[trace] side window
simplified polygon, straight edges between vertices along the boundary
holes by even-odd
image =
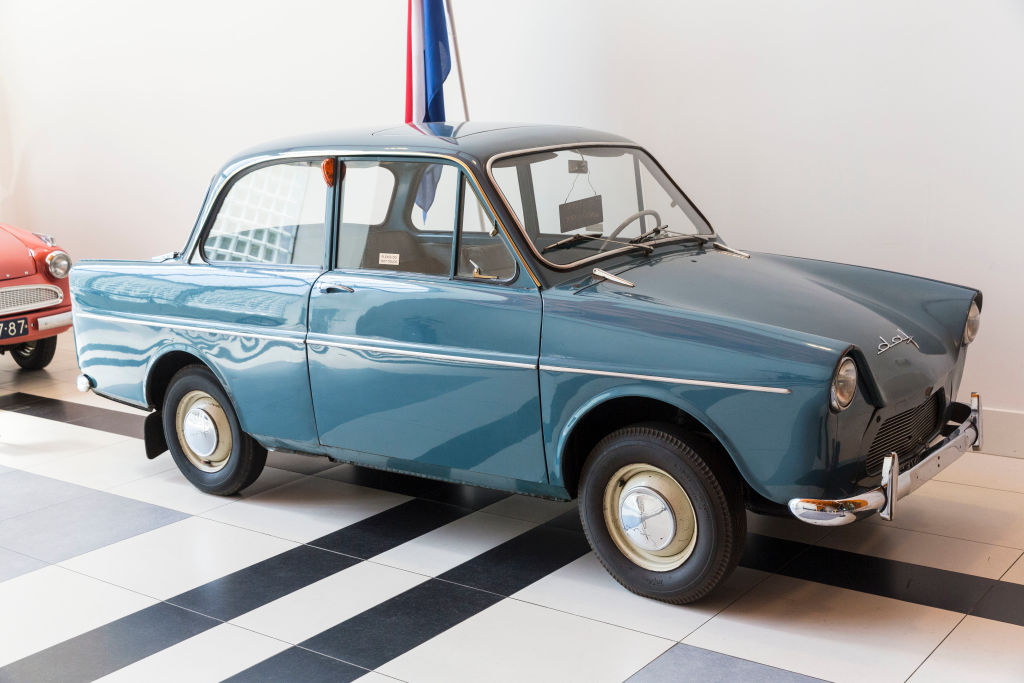
[[[321,160],[274,164],[259,168],[244,175],[231,186],[220,206],[215,220],[202,245],[203,255],[208,262],[231,262],[319,266],[323,263],[327,201],[329,190],[320,167]]]
[[[514,258],[499,235],[497,229],[473,188],[463,176],[462,181],[463,200],[460,221],[460,234],[457,276],[464,277],[504,280],[514,277],[516,270],[516,264]]]
[[[338,245],[338,267],[396,271],[446,276],[450,274],[457,197],[458,169],[449,164],[414,161],[347,161],[342,185],[341,216]]]
[[[459,173],[455,166],[438,164],[415,164],[424,167],[416,185],[416,191],[410,216],[412,225],[418,230],[431,231],[453,232],[455,223],[455,202],[456,186],[459,181]]]

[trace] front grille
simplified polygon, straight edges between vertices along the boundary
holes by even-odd
[[[50,285],[24,285],[18,286],[0,287],[0,315],[4,315],[47,307],[59,304],[63,301],[63,292],[59,287]]]
[[[922,404],[891,417],[885,420],[874,437],[866,459],[867,474],[875,474],[880,473],[883,459],[893,451],[902,457],[916,455],[925,444],[927,439],[935,433],[939,427],[942,415],[942,392],[938,391]]]

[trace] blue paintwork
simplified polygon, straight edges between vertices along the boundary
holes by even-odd
[[[324,277],[350,287],[356,291],[327,294],[315,290],[311,299],[309,362],[316,417],[322,443],[404,460],[546,483],[547,477],[539,418],[540,408],[535,368],[522,368],[318,345],[317,338],[390,349],[535,365],[540,337],[541,299],[536,287],[523,275],[511,286],[394,272],[334,271]]]
[[[185,351],[211,367],[231,396],[244,428],[264,444],[428,476],[563,498],[568,497],[563,452],[574,426],[597,405],[621,397],[648,397],[675,406],[703,424],[721,442],[752,489],[776,503],[795,497],[842,497],[875,483],[861,477],[863,456],[878,421],[922,402],[929,390],[956,396],[966,354],[959,341],[970,302],[981,295],[974,289],[878,270],[765,254],[746,259],[691,245],[661,245],[651,257],[641,253],[613,256],[600,265],[636,283],[633,289],[592,279],[588,268],[565,273],[548,270],[528,253],[524,237],[512,229],[507,236],[520,258],[519,276],[509,284],[383,272],[210,265],[177,257],[164,262],[83,261],[71,274],[79,361],[102,394],[142,406],[155,404],[146,387],[151,369],[171,352]],[[576,128],[470,125],[460,131],[443,125],[433,137],[402,128],[301,139],[253,150],[227,164],[206,198],[212,204],[219,183],[246,162],[296,150],[388,149],[446,155],[469,166],[504,227],[515,225],[482,172],[487,158],[506,150],[582,141],[623,141],[615,136]],[[838,416],[828,409],[828,388],[835,365],[846,351],[854,355],[862,378],[854,404]],[[783,394],[537,369],[534,364],[789,389]],[[878,335],[891,337],[898,327],[913,336],[920,349],[905,344],[877,355]],[[320,277],[353,287],[354,293],[324,294],[313,284]],[[377,350],[323,345],[322,341],[370,346]],[[467,358],[415,357],[401,351]],[[511,367],[479,361],[517,363],[532,367]]]

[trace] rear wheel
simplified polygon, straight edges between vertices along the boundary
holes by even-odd
[[[680,432],[672,425],[642,425],[621,429],[606,437],[595,447],[585,463],[581,479],[579,507],[584,530],[600,561],[618,582],[635,593],[670,603],[688,603],[705,596],[733,571],[741,555],[745,539],[746,521],[739,480],[720,458],[725,456],[699,436]]]
[[[231,495],[245,488],[257,479],[265,464],[267,451],[242,430],[231,402],[211,371],[204,366],[194,365],[182,369],[171,379],[165,395],[162,411],[163,427],[168,448],[179,469],[190,482],[204,492],[220,495]]]
[[[47,366],[53,360],[57,344],[57,337],[53,336],[19,344],[11,349],[11,354],[17,364],[22,368],[28,370],[38,370]]]

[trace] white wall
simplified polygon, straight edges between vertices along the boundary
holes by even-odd
[[[685,188],[720,232],[735,246],[888,268],[977,286],[986,292],[981,336],[972,350],[964,386],[983,391],[988,406],[1024,412],[1024,367],[1017,347],[1024,335],[1024,235],[1024,4],[1018,0],[719,0],[660,2],[522,0],[512,4],[454,0],[473,118],[573,123],[624,133],[647,145]],[[56,234],[77,258],[148,256],[182,246],[211,175],[228,155],[261,140],[316,130],[401,120],[404,101],[405,0],[366,2],[96,2],[0,1],[0,220]],[[459,112],[456,86],[449,89],[448,111]]]

